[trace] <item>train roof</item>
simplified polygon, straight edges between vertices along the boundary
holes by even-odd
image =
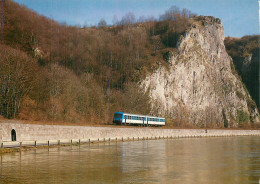
[[[139,116],[143,116],[151,118],[159,118],[166,119],[164,117],[154,116],[146,115],[136,114],[121,112],[116,112],[114,113],[119,113],[129,115]]]

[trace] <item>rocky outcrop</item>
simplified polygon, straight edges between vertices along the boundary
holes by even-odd
[[[178,46],[178,52],[171,54],[168,67],[161,66],[155,71],[144,79],[141,84],[149,93],[152,100],[152,113],[172,118],[181,123],[189,123],[201,127],[207,126],[216,127],[236,127],[246,122],[258,122],[258,110],[252,104],[252,100],[250,96],[232,68],[233,63],[231,57],[227,54],[224,43],[224,30],[220,20],[213,17],[198,16],[190,20],[190,27],[179,41]]]

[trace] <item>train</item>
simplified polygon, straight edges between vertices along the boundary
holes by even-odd
[[[137,114],[134,114],[122,112],[116,112],[114,113],[113,122],[114,124],[125,125],[131,125],[148,126],[165,126],[165,118],[161,117],[150,116]]]

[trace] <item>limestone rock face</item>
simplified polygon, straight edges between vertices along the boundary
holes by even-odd
[[[143,80],[141,84],[149,93],[152,100],[152,113],[172,118],[177,121],[189,123],[202,127],[206,126],[231,127],[235,127],[247,120],[254,122],[258,122],[258,111],[255,107],[250,96],[238,77],[236,73],[232,68],[233,63],[231,57],[227,54],[224,43],[224,29],[220,20],[213,17],[198,16],[190,20],[191,25],[183,37],[179,40],[178,47],[178,53],[172,55],[169,61],[169,67],[160,67],[154,72]]]

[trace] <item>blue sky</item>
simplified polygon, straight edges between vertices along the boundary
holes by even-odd
[[[21,4],[23,4],[27,7],[39,13],[40,14],[53,19],[59,22],[63,23],[65,22],[70,25],[88,25],[88,26],[97,24],[101,18],[104,18],[108,24],[112,24],[115,15],[120,20],[126,13],[131,12],[135,14],[136,19],[143,15],[146,16],[153,16],[157,18],[173,5],[177,6],[180,8],[186,8],[199,15],[210,15],[221,19],[225,30],[225,36],[240,37],[246,35],[259,34],[259,8],[257,0],[13,0]]]

